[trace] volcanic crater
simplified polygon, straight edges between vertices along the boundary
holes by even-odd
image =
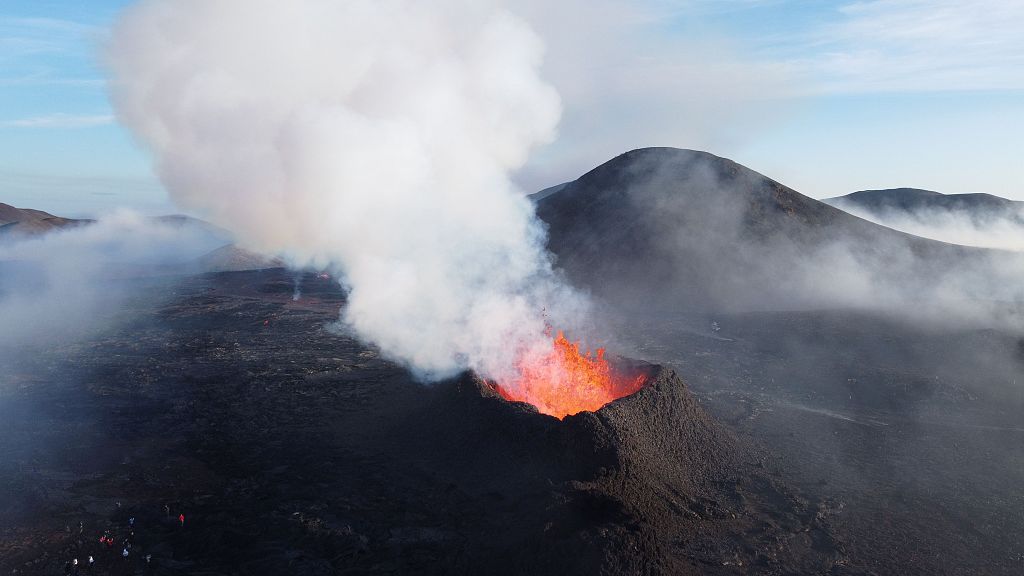
[[[471,565],[487,573],[654,574],[697,574],[767,572],[844,572],[844,549],[828,526],[829,504],[812,505],[781,484],[767,457],[758,448],[738,440],[706,413],[674,370],[619,357],[615,367],[624,373],[643,374],[645,384],[637,391],[597,409],[557,418],[541,413],[531,404],[507,400],[492,384],[470,373],[439,385],[429,414],[460,414],[440,431],[435,420],[415,422],[414,426],[433,429],[432,437],[417,450],[428,461],[463,470],[481,496],[500,500],[503,519],[517,518],[512,524],[490,527],[485,538],[471,546],[477,552]],[[466,469],[467,453],[473,463]]]

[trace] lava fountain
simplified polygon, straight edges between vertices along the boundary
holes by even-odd
[[[646,379],[645,375],[627,376],[616,373],[604,356],[604,348],[599,348],[593,356],[590,352],[581,353],[578,343],[571,342],[559,331],[550,349],[542,352],[524,355],[517,363],[518,379],[508,383],[495,385],[497,392],[507,400],[533,404],[540,412],[560,419],[584,411],[595,411],[614,400],[633,394],[642,388]]]

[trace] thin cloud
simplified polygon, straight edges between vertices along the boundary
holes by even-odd
[[[513,0],[512,7],[529,21],[546,42],[544,74],[558,90],[565,106],[558,141],[540,150],[517,176],[517,182],[527,190],[535,190],[576,177],[592,167],[630,148],[661,145],[714,150],[748,138],[761,126],[769,124],[785,110],[784,100],[795,92],[784,68],[743,51],[733,37],[707,34],[699,36],[688,34],[675,24],[690,14],[700,14],[720,7],[679,0],[563,0],[555,3],[538,0]]]
[[[105,81],[99,78],[81,77],[66,77],[54,76],[48,73],[36,73],[6,77],[0,77],[0,86],[57,86],[80,87],[100,87],[105,86]]]
[[[0,16],[0,28],[41,30],[42,31],[61,31],[82,34],[95,33],[103,30],[103,28],[95,25],[64,19],[55,18],[33,17],[26,18],[20,17],[4,17]]]
[[[48,115],[11,120],[0,122],[0,127],[7,128],[40,129],[70,129],[87,128],[112,124],[114,120],[113,115],[106,114],[102,115],[83,115],[57,113]]]
[[[16,18],[0,16],[0,45],[4,48],[6,57],[16,58],[34,54],[75,52],[83,41],[92,41],[106,33],[102,27],[68,20],[49,18]]]
[[[103,86],[95,61],[95,47],[106,34],[106,29],[98,25],[71,20],[54,18],[17,18],[0,14],[0,87],[38,87],[81,88],[92,91]]]
[[[775,48],[792,55],[784,61],[790,69],[814,82],[825,93],[906,92],[932,92],[1024,90],[1024,9],[1024,3],[999,0],[980,0],[973,2],[953,0],[868,0],[841,5],[834,14],[835,18],[817,25],[805,35],[783,40]]]

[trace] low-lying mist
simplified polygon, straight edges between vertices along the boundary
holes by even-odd
[[[923,208],[908,210],[889,208],[872,209],[837,199],[831,204],[851,214],[890,228],[925,238],[961,245],[1015,251],[1024,251],[1024,208],[1015,207],[1002,210],[990,210],[980,209],[976,211],[935,208]]]
[[[101,218],[96,223],[49,232],[41,236],[7,239],[0,244],[0,324],[5,327],[0,333],[0,358],[7,352],[33,346],[47,346],[76,339],[105,327],[123,311],[125,300],[136,294],[141,282],[168,281],[181,274],[200,271],[197,258],[230,240],[220,231],[191,220],[155,219],[128,211],[121,211]]]

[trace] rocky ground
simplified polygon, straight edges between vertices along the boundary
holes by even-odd
[[[947,327],[912,327],[901,320],[854,312],[781,312],[752,314],[662,315],[657,319],[624,318],[616,333],[628,340],[619,344],[635,356],[672,366],[685,375],[706,408],[742,437],[754,438],[782,460],[785,479],[801,492],[834,504],[836,512],[830,519],[852,561],[880,573],[919,574],[1024,574],[1024,568],[1024,442],[1024,347],[1019,337],[994,330]]]
[[[963,411],[963,423],[992,428],[921,424],[946,405],[917,399],[943,397],[970,407],[971,388],[910,377],[883,397],[853,400],[854,383],[845,402],[834,385],[812,394],[814,370],[829,342],[819,336],[835,326],[861,326],[842,316],[716,319],[672,318],[621,325],[624,350],[676,369],[636,364],[649,372],[651,386],[598,412],[558,421],[501,399],[472,375],[426,387],[334,324],[345,297],[332,279],[306,275],[297,301],[291,272],[273,270],[214,274],[145,285],[114,319],[75,341],[18,354],[0,370],[0,574],[60,574],[71,558],[96,557],[95,574],[749,574],[1020,574],[1021,432],[1015,412],[994,420]],[[790,365],[794,342],[772,337],[784,329],[819,342],[800,371]],[[851,380],[908,376],[876,358]],[[974,471],[948,468],[947,452]],[[98,542],[109,531],[114,547]]]
[[[0,555],[4,573],[59,573],[68,560],[95,557],[94,573],[318,574],[343,573],[743,573],[753,564],[765,570],[835,566],[842,554],[812,504],[790,493],[764,467],[764,459],[707,417],[679,379],[667,371],[652,372],[650,389],[613,409],[561,422],[499,399],[487,385],[469,377],[425,387],[334,326],[343,297],[333,280],[307,275],[298,301],[290,273],[273,271],[209,275],[173,284],[145,288],[117,324],[71,344],[24,356],[5,373],[3,431],[4,543]],[[98,541],[107,533],[116,541],[112,547]]]

